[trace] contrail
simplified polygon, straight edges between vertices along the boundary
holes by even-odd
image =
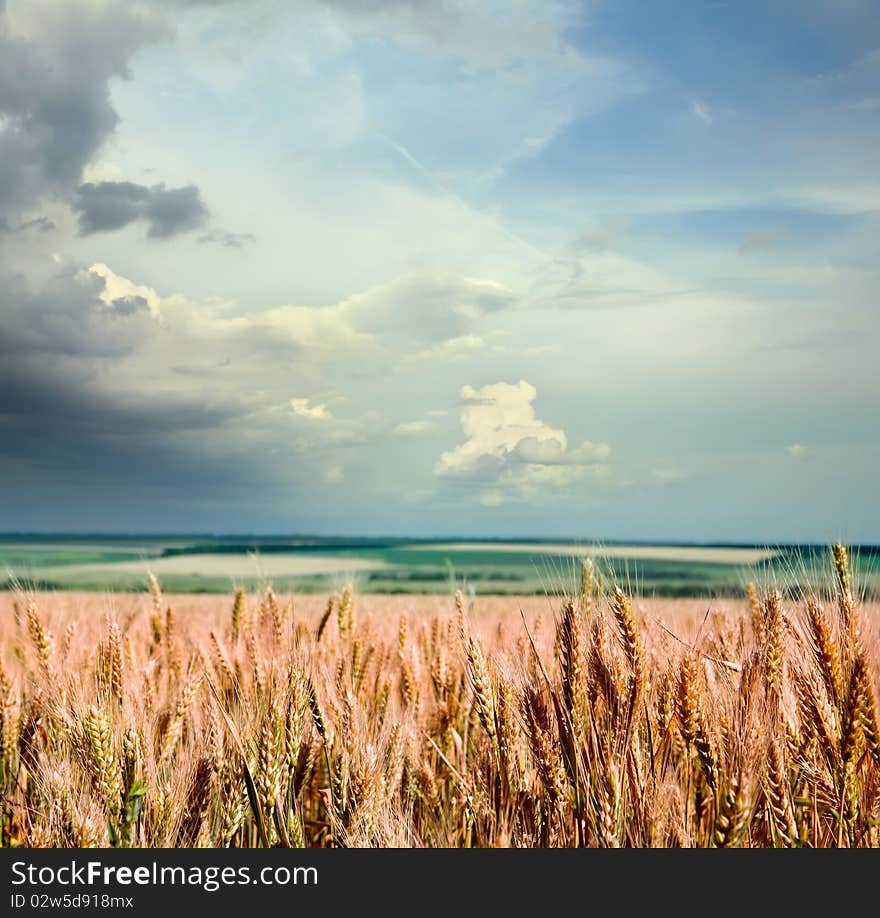
[[[455,191],[443,182],[429,169],[415,157],[411,154],[409,150],[380,132],[378,136],[390,146],[437,189],[454,200],[459,206],[469,213],[488,223],[497,231],[512,241],[527,248],[533,253],[544,259],[551,259],[555,257],[540,249],[527,240],[504,227],[493,217],[476,208],[464,199]]]

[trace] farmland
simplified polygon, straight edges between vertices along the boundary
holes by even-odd
[[[553,594],[576,585],[582,558],[594,557],[609,576],[641,594],[664,596],[741,595],[746,581],[783,579],[792,575],[813,577],[822,550],[806,546],[777,547],[714,545],[666,545],[545,541],[440,541],[257,537],[29,537],[10,537],[0,540],[0,583],[27,585],[45,589],[141,591],[150,571],[160,578],[167,591],[178,593],[226,593],[236,586],[255,591],[270,583],[278,590],[302,593],[325,593],[352,582],[360,593],[447,593],[457,585],[482,594],[507,595]],[[877,589],[877,555],[869,547],[858,552],[854,561],[858,582],[871,593]]]

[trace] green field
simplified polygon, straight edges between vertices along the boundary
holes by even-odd
[[[821,575],[828,560],[823,547],[785,546],[768,549],[754,546],[605,544],[546,541],[445,541],[240,537],[108,537],[0,537],[0,586],[8,589],[18,586],[60,590],[121,591],[142,590],[149,572],[154,572],[168,593],[225,592],[238,585],[252,590],[270,582],[280,592],[326,592],[351,581],[361,593],[441,593],[462,585],[483,594],[533,594],[577,588],[582,558],[592,557],[603,575],[645,595],[682,596],[739,594],[748,580],[772,580],[783,586],[797,576]],[[878,593],[880,550],[868,546],[856,552],[857,579],[870,595]]]

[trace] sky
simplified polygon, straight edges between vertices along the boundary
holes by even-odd
[[[880,542],[880,251],[880,23],[875,0],[644,3],[522,0],[0,0],[0,531],[289,533],[779,542]]]

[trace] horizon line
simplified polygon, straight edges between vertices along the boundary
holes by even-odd
[[[292,541],[297,540],[348,542],[374,542],[438,543],[459,542],[521,544],[534,543],[557,543],[593,545],[769,548],[806,547],[825,548],[841,539],[796,541],[703,539],[597,538],[583,536],[519,536],[465,535],[461,534],[421,536],[394,534],[369,535],[261,532],[156,531],[152,532],[120,531],[83,531],[9,530],[0,532],[0,543],[15,539],[42,540],[51,538],[68,540],[81,539],[187,539]],[[880,549],[880,542],[847,542],[848,547],[866,549]]]

